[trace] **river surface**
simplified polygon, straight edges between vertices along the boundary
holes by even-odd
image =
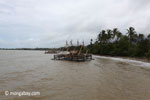
[[[105,58],[98,57],[94,56],[94,60],[86,62],[79,62],[59,61],[50,60],[54,55],[46,54],[42,51],[2,51],[1,49],[0,54],[0,100],[150,100],[150,68],[141,65],[137,63],[131,62],[122,61]],[[33,92],[37,91],[41,94],[37,96],[6,96],[5,91],[19,92],[24,91],[29,92]]]

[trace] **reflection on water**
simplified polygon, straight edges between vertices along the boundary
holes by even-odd
[[[128,64],[124,62],[116,61],[105,59],[100,59],[96,58],[95,60],[88,62],[77,62],[61,61],[57,61],[51,60],[52,55],[46,55],[41,51],[0,51],[0,100],[58,100],[150,100],[150,69]],[[7,90],[10,91],[38,91],[42,94],[39,96],[30,96],[32,97],[25,96],[21,97],[15,96],[5,96],[3,92]]]

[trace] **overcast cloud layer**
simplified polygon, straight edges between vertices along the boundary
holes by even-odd
[[[141,32],[145,34],[150,33],[150,0],[0,0],[0,48],[10,48],[33,47],[55,47],[64,46],[66,40],[70,40],[72,39],[75,44],[77,40],[81,41],[85,40],[86,45],[92,37],[95,39],[98,33],[103,29],[107,29],[107,28],[111,29],[116,27],[120,29],[120,31],[125,33],[127,28],[131,26],[135,27],[137,32]]]

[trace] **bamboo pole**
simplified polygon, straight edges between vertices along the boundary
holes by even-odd
[[[85,57],[87,55],[88,51],[87,49],[86,52]]]
[[[82,44],[79,52],[78,55],[80,55],[81,54],[82,46],[83,48]]]

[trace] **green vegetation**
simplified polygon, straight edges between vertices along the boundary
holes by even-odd
[[[91,39],[91,43],[86,47],[89,49],[90,53],[102,55],[116,56],[120,56],[137,57],[146,57],[150,58],[150,33],[148,36],[144,36],[144,34],[137,34],[137,33],[133,27],[129,27],[131,28],[127,29],[127,33],[126,34],[122,34],[117,28],[112,29],[114,30],[107,29],[109,30],[103,30],[99,33],[95,42],[93,44],[93,39]]]

